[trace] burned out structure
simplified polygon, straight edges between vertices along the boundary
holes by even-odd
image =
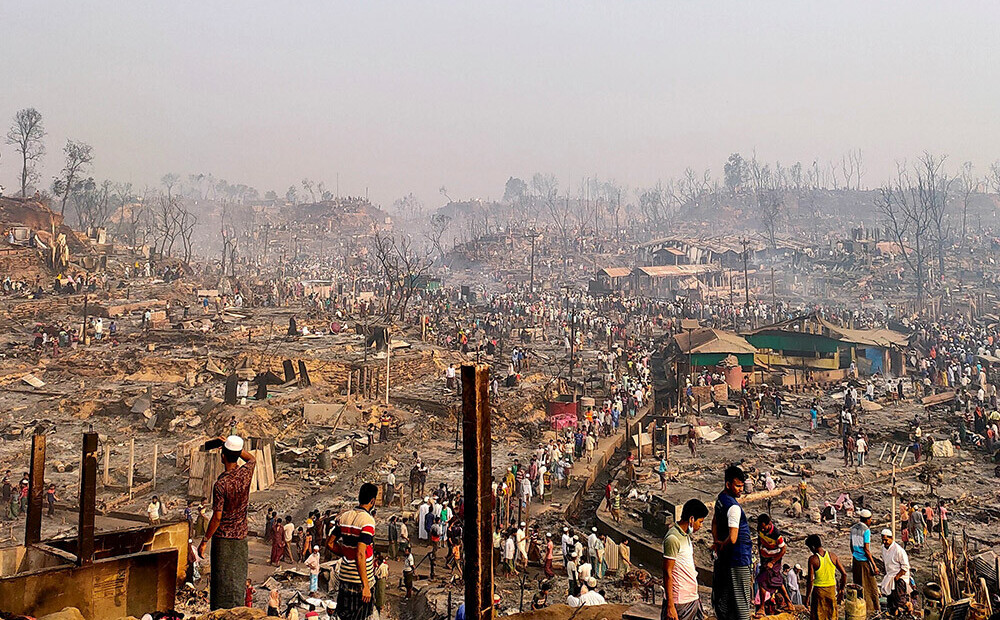
[[[905,375],[905,349],[908,345],[909,336],[887,329],[856,329],[838,326],[814,312],[762,327],[745,334],[746,340],[760,351],[757,356],[765,365],[786,371],[786,384],[841,380],[848,376],[852,363],[861,374]]]
[[[134,527],[99,533],[95,533],[98,434],[90,431],[83,436],[77,536],[41,540],[41,529],[46,435],[38,428],[32,438],[29,498],[24,544],[0,549],[0,611],[29,616],[39,616],[59,611],[66,607],[75,607],[89,620],[99,620],[142,615],[151,611],[173,609],[177,584],[183,580],[187,565],[187,542],[190,530],[187,521]]]

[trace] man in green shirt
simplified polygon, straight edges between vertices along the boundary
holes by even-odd
[[[703,620],[704,616],[698,593],[697,573],[694,561],[691,536],[701,528],[708,513],[708,507],[698,499],[691,499],[686,502],[682,510],[681,518],[672,525],[663,541],[663,567],[665,596],[661,610],[661,620]]]

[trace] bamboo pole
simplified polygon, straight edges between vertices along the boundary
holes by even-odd
[[[133,437],[130,441],[129,460],[129,466],[127,478],[128,492],[129,499],[133,494],[134,467],[135,463],[135,441]]]

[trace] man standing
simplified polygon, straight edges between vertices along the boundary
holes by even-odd
[[[911,611],[909,598],[910,588],[910,566],[907,553],[900,545],[893,540],[893,532],[889,529],[884,529],[881,533],[883,546],[882,557],[885,567],[886,573],[881,582],[881,592],[887,596],[888,613],[895,615],[902,609],[908,612]]]
[[[50,484],[46,491],[45,497],[48,507],[48,516],[54,516],[55,503],[57,500],[56,493],[56,489],[54,484]]]
[[[413,579],[415,563],[409,544],[406,544],[403,549],[404,559],[402,570],[404,584],[406,591],[405,597],[407,600],[411,598],[413,593]]]
[[[399,538],[399,526],[397,522],[398,517],[394,515],[395,516],[390,517],[388,524],[388,537],[390,557],[393,561],[398,558]]]
[[[738,465],[730,465],[725,472],[725,488],[717,498],[712,526],[713,541],[712,550],[718,552],[714,567],[712,590],[712,602],[718,620],[750,620],[752,612],[752,541],[747,518],[738,500],[742,494],[747,475]]]
[[[868,509],[861,509],[859,513],[860,520],[850,528],[850,542],[852,554],[852,571],[853,583],[861,587],[868,617],[879,611],[879,598],[877,585],[875,577],[879,572],[870,549],[871,537],[870,525],[872,514]]]
[[[154,495],[147,507],[147,514],[151,525],[158,525],[161,520],[162,505],[158,497]]]
[[[698,594],[697,572],[694,561],[691,536],[700,529],[708,513],[708,508],[701,500],[691,499],[686,502],[683,508],[680,521],[674,523],[668,531],[663,543],[664,562],[663,567],[665,595],[661,611],[661,620],[703,620],[704,614]]]
[[[311,554],[310,554],[305,561],[305,566],[309,569],[310,575],[310,585],[309,592],[314,593],[318,592],[318,578],[320,570],[320,547],[317,545],[313,545]]]
[[[391,467],[387,475],[383,496],[383,505],[387,506],[391,505],[394,497],[396,485],[395,467]]]
[[[210,609],[233,608],[244,604],[248,564],[247,519],[249,489],[256,463],[254,456],[244,448],[244,439],[234,435],[224,439],[221,455],[224,470],[213,486],[213,513],[198,551],[200,556],[204,557],[208,541],[212,540],[210,586]],[[241,466],[237,466],[240,459],[245,463]]]
[[[365,620],[373,613],[373,602],[372,590],[374,581],[374,568],[373,564],[375,527],[374,506],[378,493],[377,487],[370,483],[363,483],[359,491],[358,505],[340,515],[333,535],[326,544],[331,552],[344,558],[339,567],[338,574],[340,582],[338,593],[336,612],[340,620]]]
[[[808,561],[807,592],[806,602],[810,612],[810,620],[837,620],[837,601],[842,599],[846,585],[846,572],[836,555],[824,549],[819,536],[812,534],[806,538],[806,545],[813,554]],[[841,575],[837,580],[837,571]]]

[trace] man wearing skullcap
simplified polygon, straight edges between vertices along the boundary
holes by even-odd
[[[247,527],[247,516],[249,500],[249,490],[255,467],[255,458],[245,447],[244,440],[235,434],[219,439],[223,442],[221,457],[224,469],[213,486],[213,514],[199,548],[199,554],[203,556],[207,545],[211,539],[210,610],[236,608],[244,604],[248,564]],[[241,458],[245,463],[241,466],[237,465]]]

